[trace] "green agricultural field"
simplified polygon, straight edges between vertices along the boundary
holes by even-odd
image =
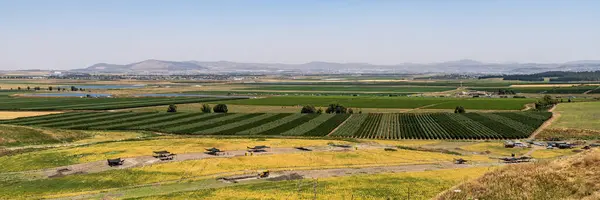
[[[409,95],[415,93],[411,93],[403,92],[402,93],[396,92],[378,92],[362,91],[358,92],[338,91],[340,92],[332,91],[323,92],[321,91],[267,91],[243,91],[239,90],[221,91],[211,91],[206,90],[202,91],[191,91],[181,92],[184,94],[189,94],[212,95],[220,95],[243,96],[268,96],[279,95],[302,96],[358,96],[356,95],[365,96],[404,96]]]
[[[91,134],[79,131],[65,130],[58,130],[43,128],[36,128],[20,126],[6,125],[0,125],[0,147],[9,147],[29,145],[35,145],[56,143],[67,142],[71,142],[77,140],[86,138],[91,136]]]
[[[378,114],[322,114],[262,113],[242,113],[228,114],[133,112],[77,112],[36,117],[20,118],[1,122],[6,124],[36,126],[80,130],[145,130],[176,134],[197,135],[252,135],[311,136],[320,137],[329,135],[333,137],[345,137],[375,139],[489,139],[522,138],[527,137],[552,115],[547,112],[515,112],[455,114],[451,113],[426,113]]]
[[[499,90],[511,90],[517,93],[521,93],[544,94],[582,94],[585,92],[596,89],[599,86],[575,86],[571,87],[512,87],[490,88],[469,88],[469,89],[481,91],[496,92]]]
[[[227,100],[232,99],[240,99],[235,97],[227,98],[189,98],[185,97],[169,98],[55,98],[21,97],[0,96],[0,110],[106,110],[130,108],[153,106],[173,104],[195,103]]]
[[[401,108],[410,109],[424,107],[434,109],[453,109],[457,106],[462,106],[466,109],[479,110],[518,110],[523,109],[525,104],[532,103],[536,101],[535,99],[511,99],[489,98],[443,98],[421,97],[345,97],[333,96],[329,97],[289,96],[278,96],[274,97],[251,99],[235,100],[224,102],[228,104],[243,105],[260,105],[283,106],[311,105],[325,107],[330,104],[337,103],[341,104],[347,107],[358,108]]]
[[[310,81],[270,82],[248,83],[242,84],[249,86],[274,86],[297,85],[306,85],[329,86],[346,86],[350,85],[367,86],[423,86],[458,87],[462,86],[469,87],[500,87],[509,86],[515,84],[546,84],[543,82],[533,82],[511,81],[480,80],[450,80],[422,81],[376,81],[363,80],[359,81],[344,81],[328,82]]]
[[[360,85],[348,86],[325,86],[317,85],[313,86],[299,85],[287,85],[283,86],[263,86],[244,88],[244,90],[261,90],[284,91],[335,91],[368,92],[385,92],[408,93],[436,92],[447,91],[457,89],[454,87],[421,87],[417,86],[403,87],[393,87],[371,86],[364,86]]]
[[[558,128],[581,129],[586,129],[600,131],[600,102],[578,102],[576,103],[562,103],[558,104],[554,111],[560,114],[557,120],[552,123],[551,128]]]

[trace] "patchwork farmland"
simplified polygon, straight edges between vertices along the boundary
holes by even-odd
[[[47,127],[78,130],[144,130],[175,134],[196,135],[233,135],[246,136],[251,135],[337,137],[398,140],[399,139],[503,139],[526,138],[544,122],[552,116],[550,112],[513,112],[456,114],[452,113],[438,113],[360,114],[303,114],[281,113],[235,113],[225,114],[181,113],[135,112],[72,112],[70,113],[56,114],[2,121],[1,123],[15,125]]]
[[[196,103],[241,99],[237,97],[227,98],[189,98],[185,97],[167,98],[87,98],[22,98],[16,97],[0,96],[0,110],[12,110],[35,111],[62,110],[106,110],[132,108],[164,105],[175,104]]]

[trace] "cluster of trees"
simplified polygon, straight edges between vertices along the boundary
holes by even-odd
[[[466,113],[465,108],[462,106],[457,106],[455,109],[454,113]]]
[[[323,113],[323,110],[321,108],[317,109],[313,106],[311,105],[305,105],[307,106],[303,106],[301,110],[301,113],[307,114],[311,114],[315,113],[319,114]]]
[[[512,90],[506,89],[499,89],[497,92],[498,95],[512,95],[516,94],[516,92]]]
[[[535,109],[538,110],[547,110],[551,108],[560,101],[557,101],[559,100],[553,98],[549,95],[545,95],[542,99],[535,103]],[[569,101],[570,103],[570,98]]]
[[[38,91],[42,90],[42,88],[38,86],[34,87],[27,86],[26,88],[18,87],[17,86],[17,90],[25,90],[29,91],[31,90]],[[67,91],[67,88],[63,88],[59,87],[54,88],[53,86],[48,86],[47,90],[50,91]],[[74,86],[71,86],[70,89],[70,91],[85,91],[85,89],[83,88],[78,88]],[[13,88],[10,88],[10,90],[13,90]]]
[[[338,104],[331,104],[326,108],[325,113],[332,114],[353,114],[354,112],[352,108],[347,108],[342,105]],[[302,106],[301,113],[314,114],[312,113],[320,114],[324,112],[321,108],[317,108],[311,105]]]
[[[201,110],[204,113],[211,113],[211,111],[215,113],[227,113],[228,111],[227,105],[225,104],[219,104],[215,105],[215,107],[211,109],[210,105],[206,104],[203,104]],[[168,106],[167,111],[168,112],[177,112],[177,106],[173,104],[172,104]]]

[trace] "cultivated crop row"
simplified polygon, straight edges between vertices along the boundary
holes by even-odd
[[[266,118],[243,125],[233,128],[214,133],[214,134],[223,135],[231,135],[241,133],[245,133],[246,131],[253,130],[258,130],[259,132],[262,131],[257,129],[262,127],[268,129],[273,128],[271,127],[266,125],[276,121],[279,120],[284,119],[290,116],[295,116],[291,113],[280,113],[278,114],[273,114]]]
[[[303,135],[309,131],[315,128],[326,121],[334,116],[336,114],[322,114],[317,117],[316,117],[305,123],[299,126],[297,126],[285,132],[281,133],[281,135]]]
[[[363,138],[376,138],[378,128],[382,118],[383,114],[379,114],[373,113],[372,114],[368,114],[368,117],[355,134],[356,137]]]
[[[213,134],[227,130],[229,130],[242,126],[249,124],[252,124],[258,121],[263,121],[261,120],[269,119],[276,115],[275,113],[269,113],[267,114],[263,114],[256,117],[251,117],[248,119],[239,121],[236,123],[228,123],[224,125],[220,126],[216,126],[216,127],[203,130],[196,132],[198,134]]]
[[[349,116],[349,117],[345,123],[337,128],[337,130],[332,133],[331,136],[342,137],[349,137],[354,136],[361,126],[367,118],[368,115],[362,114],[356,114]]]
[[[308,132],[309,133],[307,133],[303,135],[312,136],[325,136],[332,132],[334,129],[338,127],[352,115],[346,114],[337,114],[335,115]]]
[[[235,133],[238,135],[256,135],[260,133],[265,133],[266,131],[288,123],[304,116],[305,115],[294,114],[292,115],[286,116],[276,120],[269,122],[263,124],[255,127],[249,128],[246,130]]]
[[[550,117],[552,113],[542,112],[530,112],[468,113],[464,114],[442,113],[360,114],[303,114],[281,113],[248,113],[226,114],[143,112],[80,112],[59,114],[2,121],[0,123],[82,130],[145,130],[168,133],[179,134],[226,135],[277,135],[300,136],[319,136],[346,137],[376,139],[493,139],[526,138],[545,121]]]
[[[331,136],[377,139],[496,139],[523,138],[527,137],[546,120],[551,116],[551,114],[541,113],[532,118],[529,114],[520,114],[509,112],[503,112],[501,113],[469,113],[465,114],[443,113],[428,113],[416,114],[412,113],[392,114],[355,114],[349,120],[349,122],[354,118],[359,123],[347,123],[338,128]]]

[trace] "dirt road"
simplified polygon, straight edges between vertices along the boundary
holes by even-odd
[[[560,113],[556,112],[553,112],[556,107],[556,105],[555,105],[550,109],[547,111],[552,112],[552,117],[545,122],[532,133],[528,139],[535,139],[536,136],[546,128],[551,125],[554,121],[560,117]]]

